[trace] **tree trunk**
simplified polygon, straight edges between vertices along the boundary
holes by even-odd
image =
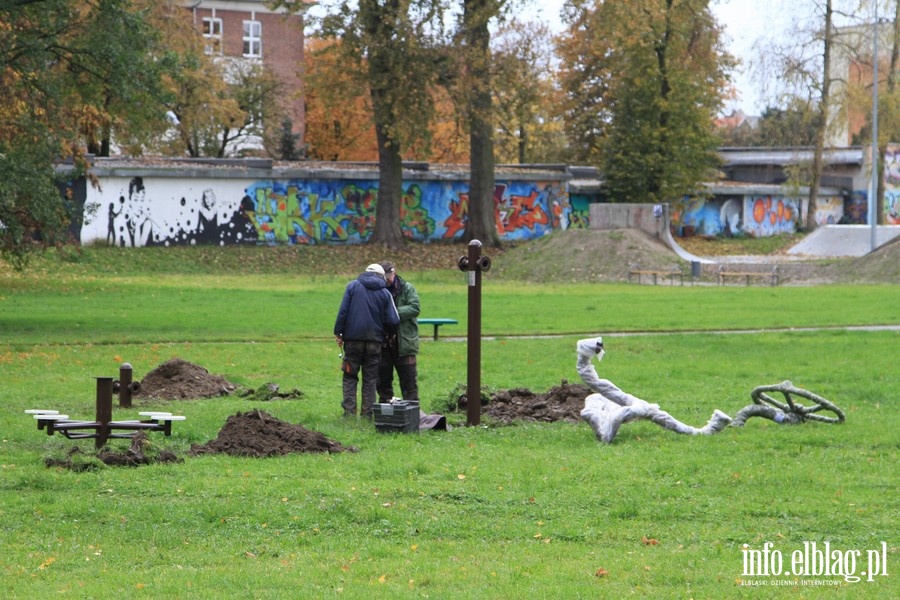
[[[400,203],[402,188],[402,167],[401,142],[394,133],[397,125],[397,112],[390,91],[396,84],[397,74],[393,68],[394,60],[392,53],[403,51],[402,47],[396,45],[395,39],[398,33],[394,28],[399,13],[405,5],[397,1],[381,2],[374,0],[366,0],[360,3],[360,17],[367,35],[378,42],[368,48],[368,72],[379,159],[379,184],[373,233],[370,242],[379,243],[392,250],[400,249],[404,242],[400,225]]]
[[[402,157],[396,143],[392,143],[385,131],[383,124],[376,124],[376,136],[378,144],[379,166],[379,188],[376,206],[376,212],[373,235],[370,241],[374,243],[382,243],[387,249],[396,250],[401,248],[404,241],[400,224],[400,209],[402,193]]]
[[[468,44],[467,63],[470,80],[469,120],[470,126],[470,184],[468,204],[468,214],[463,241],[480,240],[484,245],[500,246],[500,238],[496,228],[494,194],[495,180],[493,146],[491,78],[490,71],[490,36],[488,21],[491,14],[492,0],[464,0],[464,19]]]
[[[833,22],[832,0],[825,0],[825,22],[823,52],[823,68],[822,91],[820,100],[810,185],[809,190],[808,209],[806,221],[806,227],[808,231],[814,230],[817,226],[815,218],[821,178],[823,167],[824,142],[828,124],[828,115],[830,99],[830,79],[831,51],[833,35],[832,20]]]

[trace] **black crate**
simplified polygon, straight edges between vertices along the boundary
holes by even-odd
[[[410,401],[379,403],[374,404],[374,418],[377,431],[385,433],[389,432],[404,433],[415,433],[419,431],[420,414],[419,403]]]

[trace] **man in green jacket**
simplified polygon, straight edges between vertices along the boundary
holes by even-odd
[[[393,371],[397,371],[402,399],[419,402],[417,379],[417,364],[416,359],[419,349],[419,338],[417,317],[420,313],[420,303],[418,294],[414,286],[397,275],[395,265],[390,261],[384,261],[380,264],[384,270],[388,289],[393,297],[400,319],[399,325],[392,335],[388,335],[383,345],[379,369],[377,390],[380,403],[388,402],[394,397],[393,386]]]

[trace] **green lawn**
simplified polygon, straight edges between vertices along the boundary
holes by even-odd
[[[542,393],[565,379],[575,382],[575,340],[604,333],[608,354],[599,368],[601,375],[691,424],[702,425],[716,407],[732,415],[749,403],[753,387],[788,380],[836,403],[848,414],[844,425],[781,426],[760,418],[708,438],[678,436],[645,422],[625,425],[612,445],[600,445],[584,422],[466,427],[464,414],[449,414],[454,430],[397,436],[377,433],[372,425],[341,420],[338,349],[329,335],[346,277],[277,272],[249,276],[226,272],[117,274],[79,267],[0,279],[0,507],[3,597],[360,598],[897,598],[898,446],[898,330],[845,330],[845,326],[898,325],[898,286],[838,286],[799,288],[740,288],[591,285],[527,286],[485,278],[481,383],[499,390],[522,386]],[[117,420],[151,408],[186,415],[168,438],[151,432],[151,442],[184,458],[182,463],[78,472],[44,466],[44,458],[65,455],[73,445],[90,454],[94,444],[47,436],[23,410],[50,407],[77,417],[93,416],[96,376],[117,376],[121,361],[132,363],[136,380],[172,357],[181,357],[248,388],[270,382],[304,391],[305,399],[254,403],[237,397],[149,402],[136,396],[134,409],[113,409]],[[423,408],[434,411],[466,377],[466,334],[467,289],[461,273],[410,272],[422,298],[423,316],[458,318],[460,324],[442,328],[442,341],[423,340],[419,371]],[[186,455],[191,445],[214,439],[228,416],[256,408],[359,449],[357,453],[294,455],[265,459]],[[813,542],[820,551],[826,543],[838,559],[833,568],[853,579],[886,547],[887,574],[848,583],[842,576],[783,575]],[[780,576],[746,575],[744,545],[752,552],[783,560]]]

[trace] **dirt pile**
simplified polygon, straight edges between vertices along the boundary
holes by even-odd
[[[502,252],[493,248],[485,248],[484,253],[493,259],[489,278],[543,283],[628,282],[628,270],[634,265],[651,270],[670,270],[673,266],[680,268],[688,282],[693,267],[659,239],[643,231],[632,229],[602,230],[574,229],[554,233],[535,240],[505,244]],[[715,284],[719,265],[727,263],[729,270],[744,272],[755,271],[770,273],[774,265],[778,264],[781,285],[811,285],[845,283],[897,283],[900,279],[900,237],[869,254],[858,258],[801,259],[786,256],[782,251],[758,256],[746,256],[746,262],[736,261],[735,257],[709,253],[716,250],[714,239],[704,246],[693,245],[690,238],[679,238],[686,250],[714,262],[702,265],[700,283]],[[407,271],[413,265],[405,265]]]
[[[160,463],[176,463],[184,461],[168,450],[161,450],[152,445],[146,433],[139,430],[133,437],[129,447],[121,450],[115,450],[109,446],[104,446],[96,454],[84,453],[79,446],[74,446],[69,449],[64,458],[49,457],[44,460],[46,466],[62,468],[76,472],[93,471],[102,468],[101,464],[109,466],[123,466],[132,467]]]
[[[593,392],[584,384],[572,384],[563,379],[561,384],[552,388],[544,394],[537,394],[526,388],[516,388],[498,391],[492,395],[489,404],[483,408],[483,414],[503,423],[509,423],[513,421],[553,422],[558,421],[576,422],[580,420],[580,412],[584,407],[584,399]]]
[[[357,452],[356,447],[344,446],[318,432],[309,430],[300,425],[294,425],[278,419],[263,411],[255,409],[250,411],[230,416],[216,438],[202,445],[193,444],[188,455],[195,456],[202,454],[219,453],[234,456],[258,458],[296,453],[318,453]]]
[[[210,374],[205,368],[178,358],[174,358],[157,367],[146,375],[141,381],[139,396],[143,398],[154,399],[194,399],[207,398],[228,395],[235,391],[236,386],[220,376]]]
[[[490,276],[508,280],[531,281],[543,283],[562,282],[612,282],[627,281],[629,268],[635,264],[645,269],[667,270],[683,261],[661,241],[647,233],[636,229],[624,229],[607,231],[579,229],[553,233],[538,239],[512,245],[498,258],[493,248],[485,249],[484,254],[494,258]]]

